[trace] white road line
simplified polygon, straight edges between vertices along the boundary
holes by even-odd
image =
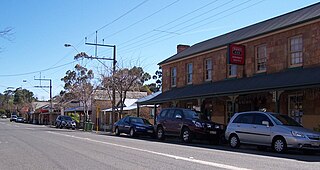
[[[224,164],[217,163],[206,161],[196,159],[192,158],[183,157],[169,154],[158,152],[148,150],[122,145],[95,140],[88,138],[79,137],[72,135],[63,134],[49,131],[46,131],[49,133],[64,136],[78,139],[83,140],[91,141],[92,142],[104,144],[113,146],[120,147],[133,150],[150,153],[153,154],[171,158],[179,160],[183,160],[186,161],[200,164],[213,167],[226,169],[233,170],[248,170],[250,169],[238,167]]]

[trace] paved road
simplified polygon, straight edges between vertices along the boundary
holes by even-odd
[[[118,137],[110,135],[61,129],[57,129],[44,126],[14,123],[2,119],[0,122],[0,169],[7,170],[26,169],[35,170],[58,169],[75,169],[79,170],[112,169],[174,169],[236,169],[288,169],[292,170],[320,169],[320,155],[304,155],[298,152],[293,152],[289,154],[278,154],[271,152],[261,152],[249,147],[243,149],[233,150],[223,146],[213,146],[200,142],[190,145],[186,145],[170,139],[164,143],[149,139],[132,139],[126,136]]]

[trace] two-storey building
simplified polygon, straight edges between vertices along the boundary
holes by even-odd
[[[206,113],[212,120],[221,123],[227,124],[234,112],[264,109],[271,111],[287,114],[308,128],[317,128],[320,124],[320,2],[313,5],[228,33],[190,46],[186,45],[178,45],[176,54],[159,63],[162,68],[163,75],[162,82],[162,94],[146,102],[150,104],[161,104],[161,107],[175,107],[194,108]]]

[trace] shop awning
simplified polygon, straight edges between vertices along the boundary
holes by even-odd
[[[174,88],[168,91],[163,92],[159,95],[149,100],[143,102],[140,104],[158,104],[170,101],[178,100],[182,100],[193,99],[203,97],[212,97],[225,96],[247,94],[253,93],[270,91],[277,90],[282,90],[299,89],[311,87],[320,87],[320,67],[313,68],[299,68],[289,69],[285,71],[276,73],[268,74],[259,74],[252,77],[243,78],[239,79],[233,79],[197,85],[190,85],[180,88]]]

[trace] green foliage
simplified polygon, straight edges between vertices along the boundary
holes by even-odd
[[[155,75],[153,75],[153,79],[157,81],[156,82],[157,91],[159,91],[162,85],[162,72],[161,67],[159,67],[159,71],[158,69],[155,73]]]
[[[71,117],[76,123],[80,123],[80,115],[77,113],[67,113],[67,115]]]
[[[34,95],[33,92],[29,91],[26,89],[17,88],[14,93],[14,98],[13,100],[14,104],[19,104],[23,105],[24,104],[33,102],[35,100],[33,96]]]

